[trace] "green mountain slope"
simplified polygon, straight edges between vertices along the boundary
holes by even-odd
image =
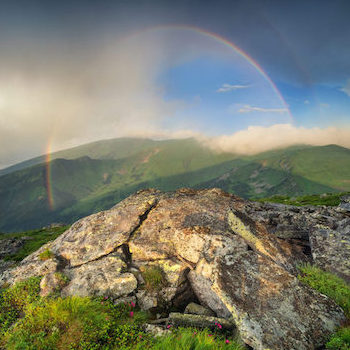
[[[159,143],[166,142],[168,141],[156,141],[148,139],[132,138],[119,138],[117,139],[103,140],[86,144],[72,148],[52,153],[49,158],[52,160],[60,158],[67,159],[75,159],[81,157],[87,156],[94,159],[121,159],[135,154],[143,150],[146,150],[156,146]],[[33,166],[34,165],[40,164],[45,162],[45,156],[43,155],[0,170],[0,176],[4,175]]]
[[[265,152],[252,157],[246,157],[235,161],[232,169],[228,172],[210,181],[198,185],[197,187],[220,187],[226,191],[235,193],[244,197],[256,198],[267,197],[279,194],[292,196],[323,193],[327,192],[350,191],[350,150],[336,145],[330,145],[328,146],[312,147],[308,146],[292,147],[287,149]]]
[[[9,231],[29,229],[46,225],[53,222],[70,223],[85,215],[108,208],[137,190],[150,187],[158,188],[162,190],[172,190],[182,187],[204,188],[209,187],[218,187],[246,198],[259,198],[277,195],[287,195],[291,196],[330,192],[350,191],[350,150],[333,145],[322,147],[299,146],[286,149],[267,152],[251,157],[238,157],[232,154],[219,154],[203,147],[195,139],[161,141],[130,139],[116,139],[85,145],[60,152],[66,159],[56,158],[48,164],[42,163],[0,176],[0,231]],[[37,157],[33,162],[39,161]]]

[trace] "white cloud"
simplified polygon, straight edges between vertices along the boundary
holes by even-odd
[[[340,88],[340,91],[344,92],[346,94],[350,97],[350,79],[348,79],[345,86],[342,88]]]
[[[350,148],[350,128],[339,128],[331,127],[322,129],[320,128],[309,128],[297,127],[290,124],[276,124],[268,127],[256,126],[251,126],[244,130],[235,133],[231,135],[225,135],[206,139],[202,142],[207,146],[220,152],[230,152],[242,154],[254,154],[272,149],[286,147],[297,144],[317,145],[318,146],[332,144],[337,144],[345,147]]]
[[[245,105],[239,109],[238,112],[241,113],[259,112],[268,113],[286,113],[288,112],[287,108],[268,108],[258,107],[247,105]]]
[[[225,135],[212,137],[190,130],[167,131],[163,130],[144,130],[144,132],[133,133],[133,136],[140,137],[146,137],[156,139],[179,139],[183,138],[194,137],[206,147],[208,147],[218,152],[226,152],[249,155],[255,154],[273,149],[288,147],[293,145],[300,144],[319,146],[335,144],[345,147],[350,148],[350,127],[338,128],[334,127],[324,128],[309,128],[299,127],[289,124],[276,124],[268,127],[258,126],[251,126],[244,130],[239,131],[230,135]]]
[[[250,87],[249,85],[233,85],[225,83],[225,84],[222,85],[216,92],[220,93],[224,93],[235,90],[244,89]]]

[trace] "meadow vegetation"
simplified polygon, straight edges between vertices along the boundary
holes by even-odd
[[[120,349],[124,350],[139,349],[174,350],[186,349],[207,350],[221,349],[234,350],[244,349],[241,344],[230,336],[221,332],[218,327],[213,331],[188,328],[172,329],[171,324],[166,327],[171,330],[169,335],[156,338],[145,332],[143,325],[151,316],[139,310],[133,302],[115,305],[108,296],[92,298],[86,297],[71,297],[63,298],[53,295],[44,298],[39,296],[41,277],[34,277],[10,287],[2,288],[0,292],[0,347],[5,349],[14,350],[24,349],[33,350],[62,350],[66,349],[89,350],[101,349],[108,350]]]
[[[115,305],[112,299],[106,296],[93,298],[76,296],[63,298],[55,294],[48,297],[39,297],[41,277],[34,277],[10,287],[4,286],[0,291],[0,347],[5,349],[14,350],[26,349],[33,350],[75,349],[80,350],[93,350],[97,349],[112,350],[148,349],[153,350],[214,350],[218,349],[241,350],[245,348],[242,342],[231,334],[223,332],[217,323],[212,329],[176,328],[168,324],[169,334],[158,337],[153,336],[144,330],[144,323],[151,318],[150,314],[140,311],[133,302]],[[311,265],[300,266],[299,280],[331,298],[344,309],[346,315],[350,317],[350,287],[342,279]],[[350,350],[350,327],[345,327],[338,330],[327,342],[326,348],[330,350]],[[162,281],[158,272],[151,267],[143,272],[152,288],[156,288]]]
[[[340,204],[342,196],[350,194],[350,192],[341,192],[339,193],[317,194],[312,195],[308,195],[297,197],[290,197],[283,195],[276,195],[271,197],[258,199],[257,201],[265,203],[266,202],[277,203],[289,205],[299,206],[312,205],[316,206],[319,205],[332,206],[336,206]]]
[[[9,261],[14,261],[18,262],[22,260],[27,256],[36,251],[42,246],[48,242],[55,239],[66,230],[70,227],[68,226],[62,226],[60,227],[56,227],[44,228],[33,230],[16,233],[12,233],[0,234],[0,240],[4,239],[15,238],[21,238],[25,237],[27,238],[24,244],[19,251],[13,254],[9,254],[3,259]]]

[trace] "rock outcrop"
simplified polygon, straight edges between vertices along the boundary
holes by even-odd
[[[25,259],[15,268],[5,271],[0,278],[1,282],[14,283],[32,276],[43,275],[42,288],[43,296],[59,289],[62,295],[106,295],[120,300],[130,297],[136,297],[141,307],[159,313],[164,313],[175,308],[182,311],[189,302],[195,301],[236,326],[243,340],[254,349],[314,349],[323,344],[327,335],[334,331],[345,319],[343,311],[329,299],[306,286],[297,279],[297,265],[312,262],[345,278],[350,278],[350,229],[350,213],[347,207],[328,208],[298,207],[250,202],[216,189],[196,191],[184,189],[173,193],[164,193],[154,190],[140,191],[109,210],[81,219],[54,241],[47,244]],[[53,259],[41,260],[40,254],[49,249],[53,254]],[[65,284],[57,274],[65,277]]]

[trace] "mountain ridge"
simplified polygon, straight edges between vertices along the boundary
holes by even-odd
[[[287,195],[292,196],[350,191],[350,150],[336,145],[322,146],[293,146],[289,148],[270,151],[252,156],[239,156],[235,154],[219,153],[204,147],[194,139],[156,141],[144,139],[116,139],[98,142],[98,149],[93,149],[96,142],[65,151],[68,156],[83,155],[74,159],[56,158],[47,163],[37,164],[0,176],[0,231],[11,231],[35,228],[55,222],[69,223],[91,213],[107,209],[137,190],[151,187],[166,191],[171,191],[182,187],[203,188],[217,187],[245,198],[261,198],[276,195]],[[93,152],[102,159],[92,159]]]

